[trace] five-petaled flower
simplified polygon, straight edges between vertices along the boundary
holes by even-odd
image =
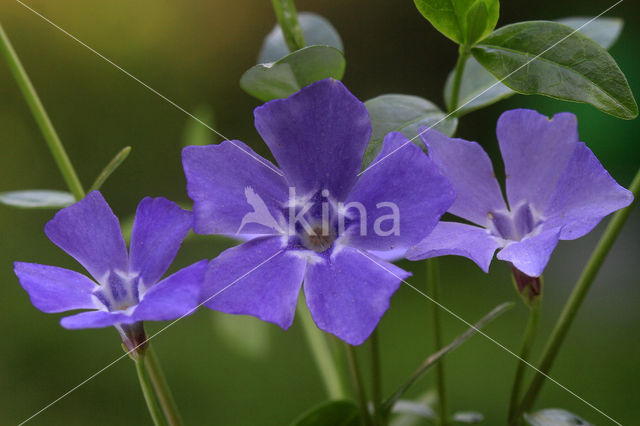
[[[219,145],[186,147],[182,154],[189,196],[194,200],[194,232],[202,234],[262,234],[238,246],[227,250],[210,262],[203,287],[202,299],[208,308],[228,313],[252,315],[287,329],[292,323],[303,280],[307,305],[317,326],[353,345],[361,344],[370,335],[389,306],[390,298],[409,273],[384,260],[380,255],[412,247],[426,236],[453,202],[455,195],[451,186],[425,154],[410,142],[400,133],[388,134],[376,161],[392,154],[359,176],[363,155],[372,131],[366,107],[337,80],[328,79],[310,85],[288,98],[271,101],[255,110],[255,126],[277,160],[279,168],[257,154],[240,141],[225,141]],[[396,213],[397,222],[384,224],[390,211]]]
[[[430,158],[437,164],[456,190],[457,198],[449,212],[476,225],[441,221],[429,236],[407,252],[406,258],[415,260],[450,254],[468,257],[487,273],[494,253],[499,248],[498,259],[508,261],[518,270],[530,277],[537,277],[541,275],[558,241],[576,239],[590,232],[603,217],[630,204],[633,199],[632,193],[618,185],[584,143],[579,142],[576,117],[569,113],[560,113],[550,119],[532,110],[519,109],[503,113],[497,123],[497,136],[505,167],[507,206],[487,155],[477,143],[448,137],[434,130],[425,131],[422,138],[428,149]]]
[[[59,211],[45,226],[45,232],[51,241],[82,264],[94,280],[80,273],[59,267],[19,262],[14,263],[14,270],[35,307],[48,314],[79,309],[93,310],[62,318],[61,325],[70,329],[116,326],[129,350],[141,344],[141,321],[150,320],[158,321],[175,319],[191,313],[198,307],[200,289],[208,261],[200,261],[160,280],[172,262],[184,238],[192,227],[193,215],[165,198],[144,198],[138,206],[133,226],[129,254],[117,219],[100,193],[94,190],[80,201]]]

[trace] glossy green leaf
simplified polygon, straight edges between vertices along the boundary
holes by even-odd
[[[331,46],[343,52],[343,44],[339,34],[329,21],[323,17],[314,13],[306,12],[302,12],[297,15],[307,46],[320,45]],[[289,54],[289,50],[286,43],[280,26],[276,25],[270,33],[266,36],[259,54],[258,63],[263,63],[274,62]]]
[[[270,347],[270,324],[264,322],[251,316],[235,315],[229,315],[220,313],[216,313],[213,317],[213,323],[214,329],[220,341],[236,353],[247,358],[256,359],[261,359],[268,355]]]
[[[398,400],[394,405],[392,409],[392,414],[406,414],[426,419],[435,420],[437,419],[437,415],[429,405],[424,404],[420,402],[408,400]]]
[[[398,131],[402,133],[409,139],[416,138],[413,142],[424,149],[417,137],[420,128],[433,126],[437,130],[450,136],[455,132],[458,120],[452,117],[445,119],[446,114],[430,101],[416,96],[396,94],[386,94],[366,101],[365,105],[371,118],[372,132],[371,138],[364,155],[363,166],[368,165],[381,150],[383,139],[389,132]]]
[[[497,79],[473,58],[469,56],[464,70],[459,95],[459,107],[456,115],[459,116],[489,105],[506,98],[516,93]],[[591,38],[605,48],[609,48],[616,40],[622,29],[623,21],[617,18],[599,18],[585,26],[592,18],[577,17],[563,19],[556,21],[576,29],[583,26],[579,31],[583,34]],[[449,107],[455,70],[452,70],[447,79],[444,90],[445,103]]]
[[[99,190],[101,187],[111,175],[124,161],[128,156],[132,148],[128,146],[124,148],[112,159],[98,176],[90,188],[89,191]]]
[[[561,409],[544,409],[531,414],[525,414],[524,417],[528,424],[532,426],[591,426],[593,425],[576,415]]]
[[[548,21],[533,21],[513,24],[500,28],[484,39],[472,51],[475,58],[496,77],[500,79],[509,87],[517,92],[525,94],[540,94],[563,100],[588,103],[607,113],[623,119],[632,119],[638,115],[638,108],[625,77],[611,56],[599,45],[587,37],[565,25]]]
[[[302,416],[292,423],[292,426],[325,426],[329,425],[336,426],[360,426],[361,422],[358,407],[354,402],[346,400],[335,400],[326,402],[319,405],[306,412]]]
[[[414,0],[415,5],[422,14],[438,31],[458,44],[465,44],[470,45],[475,41],[489,34],[496,26],[499,15],[499,0]],[[483,2],[483,7],[477,4]]]
[[[602,17],[595,19],[588,17],[569,17],[555,21],[568,26],[574,29],[580,29],[577,31],[590,38],[606,49],[610,48],[617,40],[622,30],[624,23],[623,19],[617,18]]]
[[[273,63],[259,64],[246,71],[240,81],[240,86],[249,94],[265,102],[274,99],[287,97],[304,87],[314,82],[327,78],[341,79],[344,73],[346,62],[343,54],[336,48],[329,46],[309,46],[296,51]]]
[[[198,120],[192,118],[188,118],[182,136],[182,146],[189,146],[194,145],[201,146],[214,144],[220,139],[217,135],[200,122],[206,123],[210,128],[216,128],[215,117],[213,109],[209,106],[203,103],[194,109],[193,114]]]
[[[452,419],[454,423],[458,423],[471,424],[483,422],[484,418],[483,414],[478,412],[472,411],[463,411],[457,412],[453,414]]]
[[[74,196],[68,192],[53,190],[22,190],[20,191],[13,191],[0,193],[0,203],[14,207],[28,209],[61,209],[76,202]]]

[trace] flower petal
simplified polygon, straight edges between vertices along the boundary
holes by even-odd
[[[268,102],[254,111],[256,128],[270,149],[291,185],[295,186],[298,194],[303,195],[325,189],[337,200],[342,201],[356,180],[361,167],[363,154],[368,143],[371,131],[369,116],[364,104],[352,95],[339,80],[325,79],[310,85],[289,97]]]
[[[382,150],[372,163],[373,167],[364,172],[347,198],[346,208],[351,203],[356,203],[365,209],[367,229],[361,229],[359,220],[355,220],[348,244],[364,249],[381,250],[391,250],[401,247],[408,248],[421,240],[435,227],[441,217],[453,203],[455,199],[455,193],[450,183],[439,171],[437,166],[415,145],[400,133],[392,132],[385,137]],[[359,215],[358,208],[353,208],[346,212]]]
[[[54,313],[77,309],[96,309],[91,293],[99,286],[86,276],[71,270],[57,267],[30,263],[14,262],[14,271],[23,287],[29,295],[32,303],[37,309],[47,313]]]
[[[557,114],[551,119],[533,110],[518,109],[504,112],[497,122],[497,136],[505,166],[507,199],[512,210],[523,202],[527,202],[534,207],[537,212],[543,212],[556,185],[564,170],[578,140],[577,120],[574,114],[568,113]]]
[[[409,249],[405,255],[408,260],[418,260],[446,255],[456,255],[466,257],[470,259],[474,262],[487,274],[495,251],[500,245],[498,241],[493,237],[483,228],[465,224],[452,222],[440,222],[429,235],[415,246]]]
[[[557,185],[544,214],[548,221],[562,227],[560,239],[567,240],[579,238],[592,230],[604,216],[629,205],[633,200],[633,194],[619,185],[604,168],[592,152],[584,143],[580,142],[576,146],[565,170]]]
[[[484,227],[488,226],[488,212],[507,210],[506,206],[489,157],[478,143],[449,137],[433,129],[426,131],[420,135],[428,150],[429,156],[440,169],[441,173],[450,181],[456,193],[456,199],[448,212]]]
[[[320,329],[335,335],[351,345],[360,345],[369,337],[388,308],[392,296],[409,273],[368,253],[344,246],[340,251],[322,261],[312,262],[308,265],[304,286],[306,301],[315,322]]]
[[[239,141],[225,141],[218,145],[200,146],[189,146],[184,149],[182,155],[189,197],[194,201],[194,232],[201,234],[235,234],[241,232],[247,234],[275,234],[283,207],[288,199],[288,191],[286,182],[281,173],[273,164],[261,157],[245,144]]]
[[[548,262],[552,253],[558,242],[560,234],[560,228],[556,227],[548,229],[544,229],[537,235],[525,238],[518,242],[513,242],[498,252],[497,257],[498,259],[510,262],[519,270],[531,277],[539,277],[542,273]]]
[[[111,270],[128,271],[128,257],[119,222],[99,191],[92,191],[85,198],[74,204],[61,210],[45,225],[45,232],[51,241],[82,264],[93,277],[99,282]]]
[[[227,250],[211,261],[205,277],[201,298],[205,306],[211,309],[232,314],[252,315],[265,321],[274,323],[285,329],[292,325],[298,295],[304,275],[306,260],[286,250],[281,237],[260,237]]]
[[[147,288],[157,282],[167,270],[175,257],[183,240],[191,228],[193,223],[191,212],[182,209],[176,204],[164,198],[154,198],[146,197],[138,205],[132,231],[130,247],[130,267],[131,273],[138,274]]]
[[[150,320],[155,321],[162,321],[171,320],[192,314],[196,311],[200,302],[200,293],[208,263],[208,260],[201,260],[171,275],[152,287],[143,295],[142,299],[134,311],[133,316],[138,321]]]
[[[96,311],[83,312],[78,314],[62,318],[59,323],[65,328],[70,329],[103,328],[119,324],[131,324],[137,321],[132,317],[119,311],[110,312],[98,310]]]

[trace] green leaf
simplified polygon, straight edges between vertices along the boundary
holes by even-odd
[[[313,408],[305,413],[291,424],[294,426],[324,426],[328,425],[337,426],[360,426],[361,422],[358,407],[354,402],[346,400],[336,400],[323,403]]]
[[[574,426],[578,425],[583,426],[592,426],[592,424],[574,414],[562,409],[544,409],[531,414],[524,414],[524,417],[528,424],[532,426]]]
[[[23,190],[21,191],[13,191],[0,193],[0,203],[13,207],[29,209],[58,209],[63,208],[74,203],[75,199],[71,193],[62,191],[52,190]]]
[[[343,44],[339,34],[329,21],[323,17],[314,13],[306,12],[302,12],[298,14],[299,21],[307,46],[316,45],[332,46],[344,53]],[[264,63],[273,62],[278,60],[289,54],[289,50],[286,43],[280,26],[276,25],[270,33],[266,36],[259,54],[258,63]]]
[[[398,131],[404,134],[407,138],[411,139],[416,137],[421,127],[430,127],[435,124],[434,128],[450,136],[454,133],[457,126],[457,120],[453,117],[445,118],[446,114],[430,101],[416,96],[396,94],[386,94],[367,100],[365,104],[371,118],[372,134],[364,155],[363,162],[364,167],[371,163],[381,149],[384,137],[390,132]],[[416,138],[414,143],[422,148],[420,141]]]
[[[563,100],[588,103],[607,113],[623,119],[632,119],[638,115],[638,108],[625,77],[611,56],[596,42],[564,25],[548,21],[532,21],[513,24],[500,28],[487,37],[472,50],[474,57],[495,76],[500,79],[509,87],[517,92],[525,94],[540,94]]]
[[[497,79],[473,58],[469,56],[464,70],[459,95],[459,108],[456,115],[460,116],[489,105],[506,98],[516,93]],[[615,18],[599,18],[578,30],[583,34],[597,42],[604,48],[608,48],[614,43],[622,29],[623,20]],[[556,21],[576,29],[593,19],[591,18],[576,17],[563,19]],[[451,95],[455,70],[452,70],[447,79],[444,90],[445,105],[450,106]]]
[[[256,359],[264,358],[268,354],[270,346],[270,340],[269,335],[270,325],[258,319],[249,316],[220,314],[216,313],[213,317],[213,325],[216,333],[221,341],[238,354],[247,358]]]
[[[461,412],[463,411],[454,413],[452,418],[453,422],[458,423],[463,423],[468,424],[479,423],[483,421],[484,417],[482,413],[471,411]]]
[[[128,146],[124,148],[112,159],[98,176],[95,181],[90,188],[89,191],[99,190],[101,187],[111,175],[124,161],[128,156],[132,148]]]
[[[215,121],[215,115],[213,110],[209,105],[203,104],[196,107],[192,114],[199,120],[191,118],[187,120],[182,136],[182,145],[186,147],[187,146],[196,145],[201,146],[215,144],[219,139],[215,133],[201,123],[201,122],[205,123],[212,128],[216,128]]]
[[[240,81],[240,86],[249,94],[265,102],[274,99],[287,97],[304,87],[314,82],[327,78],[341,79],[344,73],[346,62],[343,54],[336,48],[329,46],[309,46],[296,51],[273,63],[259,64],[246,71]]]
[[[569,17],[555,21],[568,26],[574,29],[580,28],[579,32],[595,41],[606,49],[610,48],[617,40],[622,30],[624,23],[623,19],[603,17],[595,19],[587,17]]]
[[[438,31],[458,44],[471,45],[477,40],[489,34],[496,26],[499,15],[499,0],[414,0],[415,5],[422,14]],[[482,7],[477,3],[483,3]],[[478,9],[484,9],[484,13]]]
[[[459,116],[491,104],[515,94],[516,93],[503,84],[472,57],[469,57],[466,63],[460,87],[457,116]],[[451,98],[455,69],[449,75],[445,84],[444,93],[445,103],[449,107]]]

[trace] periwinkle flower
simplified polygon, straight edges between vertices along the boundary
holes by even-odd
[[[239,141],[225,141],[219,145],[186,147],[182,154],[189,196],[194,200],[194,232],[202,234],[254,234],[255,238],[225,251],[211,262],[205,277],[202,298],[208,308],[228,313],[252,315],[287,329],[292,323],[303,280],[307,305],[317,326],[351,344],[360,345],[370,335],[389,306],[391,297],[409,273],[378,257],[413,246],[429,233],[454,200],[454,191],[438,169],[417,146],[408,144],[359,176],[363,155],[372,131],[366,107],[337,80],[327,79],[308,86],[290,97],[269,102],[255,110],[255,126],[277,160],[280,169]],[[391,133],[385,138],[382,150],[374,163],[408,142],[401,133]]]
[[[576,239],[590,232],[603,217],[630,204],[634,198],[631,193],[617,184],[586,145],[578,140],[577,118],[571,113],[560,113],[550,119],[532,110],[518,109],[503,113],[497,123],[497,136],[505,167],[507,204],[504,199],[489,158],[478,143],[459,139],[452,139],[432,129],[424,133],[422,138],[428,149],[430,158],[437,164],[456,190],[458,198],[448,212],[473,223],[440,222],[429,236],[407,252],[406,257],[415,260],[450,254],[468,257],[487,273],[494,253],[499,248],[497,258],[512,263],[516,270],[516,279],[522,273],[529,277],[540,277],[558,241]]]
[[[208,261],[200,261],[161,280],[176,255],[183,240],[191,228],[193,221],[191,212],[182,209],[174,203],[163,198],[145,198],[138,205],[132,231],[129,254],[118,221],[99,191],[93,191],[80,201],[59,211],[45,226],[45,233],[51,241],[79,262],[94,279],[74,271],[58,267],[31,263],[15,262],[14,271],[23,287],[28,293],[34,306],[43,312],[52,313],[81,309],[92,310],[61,318],[61,326],[70,329],[95,328],[115,326],[130,351],[145,341],[140,321],[150,320],[158,321],[175,319],[189,314],[198,306],[200,289]]]

